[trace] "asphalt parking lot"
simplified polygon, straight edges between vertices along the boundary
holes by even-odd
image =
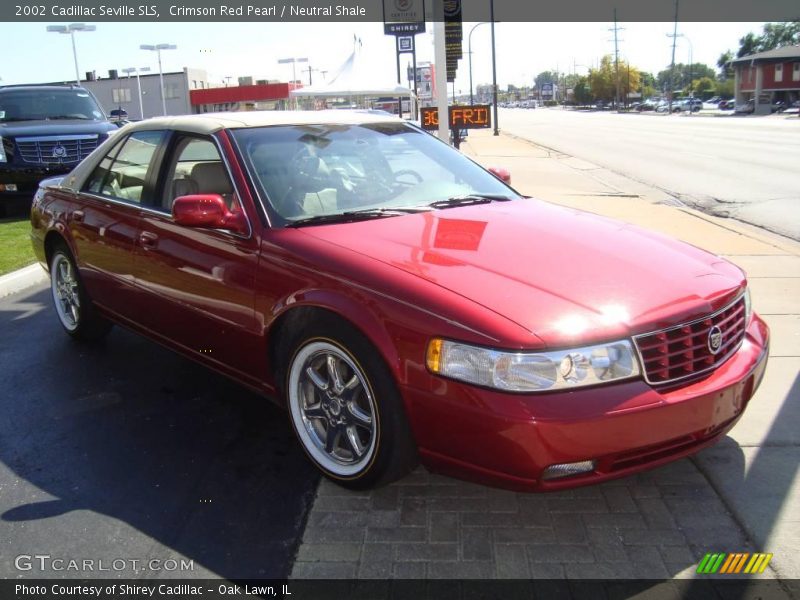
[[[0,365],[0,511],[0,578],[35,577],[171,577],[286,578],[319,479],[294,439],[286,415],[265,400],[147,340],[116,327],[102,346],[84,348],[60,332],[47,286],[42,285],[0,300]],[[16,562],[21,555],[96,561],[93,570],[56,570],[35,560]],[[108,569],[115,559],[123,569],[99,572],[101,558]]]

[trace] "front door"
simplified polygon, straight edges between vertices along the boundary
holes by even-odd
[[[213,138],[177,133],[170,143],[159,180],[158,204],[141,215],[141,244],[137,251],[141,266],[137,281],[144,294],[142,323],[155,334],[167,338],[186,352],[218,368],[255,383],[263,374],[265,358],[261,343],[261,331],[254,314],[254,281],[258,258],[258,243],[253,235],[242,235],[227,231],[185,227],[174,222],[171,212],[173,200],[179,196],[193,194],[220,194],[234,212],[242,210],[229,173]]]

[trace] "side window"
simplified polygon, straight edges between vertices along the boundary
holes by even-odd
[[[120,149],[118,145],[107,155],[103,159],[88,180],[86,189],[90,192],[109,197],[136,203],[141,203],[146,176],[156,151],[165,134],[161,131],[144,131],[131,134],[123,143]]]
[[[199,194],[219,194],[231,210],[237,210],[239,206],[231,182],[224,164],[215,144],[208,139],[188,136],[179,140],[172,155],[172,160],[167,170],[161,207],[166,211],[171,212],[175,198],[186,195]]]

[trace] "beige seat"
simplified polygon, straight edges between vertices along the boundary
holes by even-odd
[[[222,162],[203,162],[195,164],[191,172],[190,179],[197,185],[197,194],[218,194],[222,196],[229,208],[233,208],[233,188]]]

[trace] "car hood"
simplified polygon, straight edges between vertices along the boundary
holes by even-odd
[[[691,320],[715,310],[733,299],[744,284],[744,274],[731,263],[682,242],[617,221],[531,199],[455,208],[355,223],[308,227],[302,230],[309,235],[352,250],[419,277],[514,321],[552,347],[580,340],[589,343],[649,331]]]
[[[73,120],[54,120],[15,121],[0,123],[0,136],[29,136],[44,135],[48,136],[88,134],[101,134],[116,130],[116,126],[106,121],[95,121],[80,119]]]

